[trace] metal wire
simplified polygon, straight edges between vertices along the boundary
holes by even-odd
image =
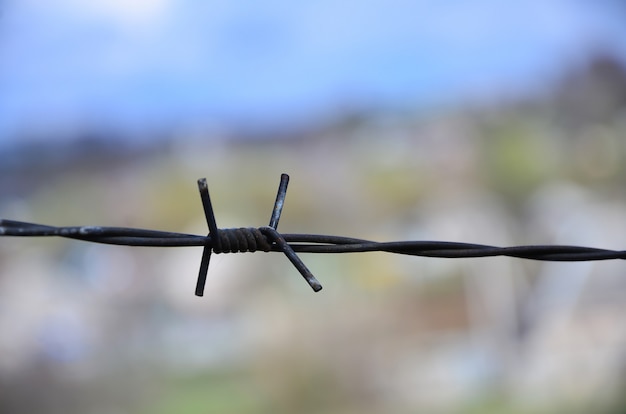
[[[203,295],[211,254],[265,251],[283,252],[315,292],[323,288],[296,253],[350,253],[379,251],[405,255],[444,258],[467,258],[501,256],[547,261],[589,261],[619,259],[626,259],[626,250],[611,250],[587,247],[560,245],[539,245],[500,247],[478,244],[436,241],[404,241],[380,242],[339,236],[308,234],[280,234],[277,228],[284,204],[289,178],[288,174],[282,174],[269,225],[257,228],[240,228],[218,229],[205,178],[197,181],[209,230],[208,236],[132,228],[89,226],[56,227],[10,220],[0,219],[0,236],[38,237],[43,236],[55,236],[97,243],[131,246],[176,247],[199,246],[204,247],[196,289],[196,296]]]

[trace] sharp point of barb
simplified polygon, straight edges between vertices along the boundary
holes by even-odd
[[[80,241],[129,246],[179,247],[190,246],[201,246],[203,250],[195,293],[199,296],[203,296],[211,253],[230,253],[264,251],[282,252],[286,256],[316,293],[323,287],[299,257],[297,253],[350,253],[379,251],[397,254],[438,258],[461,258],[503,256],[544,261],[588,261],[626,259],[626,250],[613,250],[576,246],[540,245],[503,247],[454,242],[428,241],[409,241],[379,242],[339,236],[308,234],[281,234],[277,230],[285,199],[289,178],[288,174],[282,174],[269,225],[256,228],[218,229],[206,179],[202,178],[197,181],[205,216],[210,233],[205,236],[130,228],[92,226],[58,227],[0,219],[0,236],[18,236],[23,237],[54,236],[75,239]]]
[[[277,230],[278,223],[280,219],[284,205],[285,198],[288,185],[289,181],[289,175],[282,173],[281,178],[277,194],[272,213],[270,220],[269,226]]]

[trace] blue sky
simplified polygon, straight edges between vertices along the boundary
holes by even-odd
[[[569,64],[583,61],[594,47],[614,48],[626,56],[626,10],[609,1],[559,0],[415,0],[363,0],[300,2],[273,0],[264,2],[167,0],[0,0],[0,140],[11,140],[25,132],[58,136],[75,128],[101,126],[123,131],[209,125],[229,119],[243,119],[271,123],[317,116],[346,105],[424,107],[505,93],[524,92],[548,83]]]

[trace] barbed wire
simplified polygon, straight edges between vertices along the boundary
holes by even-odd
[[[276,198],[268,226],[221,229],[217,226],[206,179],[198,179],[198,186],[209,230],[207,236],[152,230],[118,227],[84,226],[58,227],[10,220],[0,219],[0,236],[13,236],[30,237],[55,236],[90,242],[129,246],[170,247],[204,246],[195,292],[196,296],[203,296],[211,254],[252,252],[259,251],[284,253],[316,293],[323,287],[296,253],[350,253],[379,251],[405,255],[440,258],[470,258],[500,256],[546,261],[589,261],[619,259],[626,259],[626,251],[563,245],[536,245],[503,247],[457,242],[433,241],[403,241],[381,242],[340,236],[309,234],[281,234],[277,230],[285,199],[289,178],[288,174],[282,174]]]

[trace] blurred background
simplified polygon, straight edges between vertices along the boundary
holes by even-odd
[[[626,249],[626,8],[621,1],[563,0],[354,1],[293,4],[282,0],[264,2],[140,0],[49,1],[0,0],[0,217],[45,224],[125,226],[202,234],[208,233],[195,180],[207,176],[219,227],[261,226],[268,223],[281,172],[292,175],[279,230],[289,233],[323,233],[379,240],[442,240],[502,245],[569,244],[616,249]],[[129,248],[54,239],[0,238],[0,412],[93,413],[561,413],[624,413],[626,377],[626,268],[623,262],[547,263],[505,258],[469,259],[428,259],[376,253],[344,255],[301,255],[325,288],[315,295],[282,254],[214,255],[203,299],[193,295],[202,248]]]

